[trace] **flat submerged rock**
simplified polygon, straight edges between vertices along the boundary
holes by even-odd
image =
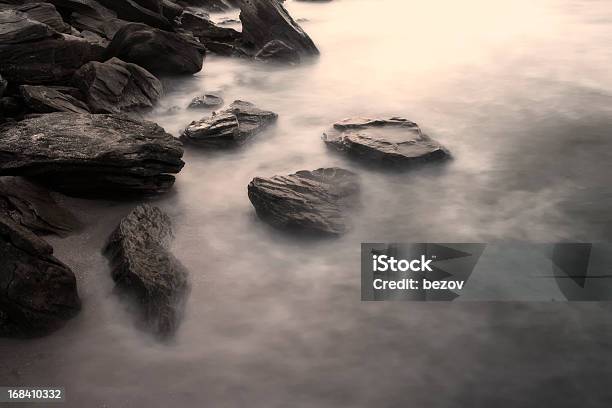
[[[344,233],[349,229],[345,211],[351,205],[350,200],[359,192],[359,184],[356,174],[341,168],[321,168],[313,171],[299,171],[294,174],[283,176],[275,176],[267,178],[258,177],[253,179],[248,187],[248,196],[260,218],[275,227],[318,235],[339,235]]]
[[[423,133],[417,124],[406,119],[397,117],[388,119],[351,118],[335,123],[332,130],[323,134],[323,139],[326,144],[334,149],[345,153],[352,157],[375,163],[399,166],[406,166],[421,162],[441,160],[450,158],[450,153],[446,148],[436,141]]]
[[[2,146],[0,157],[0,175],[18,175],[31,177],[56,190],[79,196],[98,196],[154,194],[166,192],[174,183],[174,173],[178,173],[184,164],[181,158],[183,154],[181,143],[156,124],[151,122],[138,120],[122,115],[59,113],[51,113],[26,119],[16,123],[8,123],[0,126],[0,142]]]

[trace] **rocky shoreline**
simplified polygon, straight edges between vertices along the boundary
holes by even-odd
[[[121,2],[106,0],[0,0],[0,226],[0,319],[0,335],[39,336],[57,329],[81,308],[74,273],[52,255],[52,248],[40,237],[46,234],[68,235],[82,227],[76,217],[52,198],[57,193],[90,198],[133,200],[135,209],[122,220],[105,247],[118,292],[139,306],[136,314],[145,327],[157,337],[168,337],[178,329],[189,289],[188,272],[170,252],[172,233],[170,218],[156,207],[137,204],[144,198],[169,192],[183,166],[183,149],[224,148],[242,145],[276,122],[279,115],[239,99],[226,106],[220,94],[208,92],[192,101],[188,109],[202,109],[204,117],[187,125],[178,139],[153,122],[143,120],[141,114],[155,107],[164,94],[163,78],[191,75],[206,69],[206,54],[252,59],[264,63],[293,65],[320,55],[315,43],[277,0],[132,0]],[[338,236],[350,230],[349,210],[359,191],[358,174],[337,167],[298,172],[286,176],[254,177],[246,191],[259,219],[277,228],[303,234]],[[400,167],[450,158],[448,150],[422,132],[416,124],[406,119],[393,117],[389,119],[348,119],[338,122],[322,138],[328,146],[348,156],[386,167]],[[241,31],[212,22],[208,12],[240,8]],[[22,294],[23,289],[42,294],[31,301]]]

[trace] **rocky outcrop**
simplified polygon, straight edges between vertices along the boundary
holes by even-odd
[[[166,17],[162,15],[161,0],[98,0],[100,4],[115,12],[119,18],[128,21],[144,23],[150,26],[164,30],[172,30],[172,26]]]
[[[73,82],[80,90],[85,97],[88,105],[94,113],[118,113],[124,111],[131,111],[152,108],[162,95],[163,89],[161,82],[154,76],[146,70],[137,65],[124,62],[117,58],[113,58],[103,63],[99,62],[91,62],[78,69],[73,78]]]
[[[56,9],[53,5],[45,2],[33,3],[28,2],[27,4],[17,5],[0,4],[0,11],[11,9],[26,14],[28,18],[47,25],[54,30],[61,33],[70,33],[71,29],[70,25],[66,24]]]
[[[441,160],[449,158],[450,154],[446,148],[423,133],[417,124],[403,118],[379,119],[357,118],[350,118],[334,124],[332,130],[322,136],[327,145],[352,157],[364,160],[371,163],[398,166],[412,165],[418,162]]]
[[[12,10],[0,11],[0,73],[6,79],[12,82],[31,84],[39,84],[62,81],[68,79],[83,63],[101,58],[100,49],[81,38],[70,35],[58,33],[45,24],[38,22],[27,17],[27,14]]]
[[[196,97],[192,100],[188,106],[189,109],[213,109],[222,105],[223,105],[224,101],[220,96],[215,94],[209,93],[210,94],[205,94],[201,96]]]
[[[112,276],[120,292],[136,302],[146,327],[155,334],[165,337],[174,333],[180,322],[189,288],[187,271],[171,253],[169,249],[173,236],[169,217],[158,208],[147,205],[140,205],[124,218],[111,236],[106,248],[106,253],[111,260]]]
[[[271,41],[278,40],[282,42],[288,47],[294,49],[296,53],[306,56],[309,55],[318,55],[319,51],[312,40],[292,18],[280,2],[276,0],[242,0],[241,7],[240,19],[242,23],[242,29],[243,37],[246,42],[250,43],[258,50],[264,47]]]
[[[80,311],[80,300],[77,292],[76,279],[72,271],[53,256],[52,247],[29,231],[0,215],[0,336],[37,336],[46,334],[61,327],[66,321]]]
[[[175,33],[166,32],[137,23],[131,23],[125,25],[117,32],[108,48],[107,55],[117,57],[124,61],[138,64],[154,74],[193,74],[199,72],[202,68],[205,50],[186,38]]]
[[[276,113],[269,111],[261,110],[251,103],[243,101],[236,100],[227,109],[213,115],[206,119],[192,122],[182,133],[181,139],[186,142],[206,146],[226,147],[243,143],[250,137],[258,133],[276,121],[277,117]]]
[[[51,233],[64,236],[77,230],[81,224],[71,212],[59,205],[46,189],[20,178],[14,177],[0,177],[0,215],[11,219],[16,223],[38,234]]]
[[[339,235],[345,233],[348,228],[346,209],[354,195],[360,190],[356,175],[350,171],[339,168],[323,168],[312,171],[302,171],[286,176],[275,176],[268,178],[258,177],[252,180],[248,187],[248,196],[258,215],[261,219],[275,227],[291,230],[301,233],[328,235]]]
[[[72,195],[91,196],[106,196],[162,193],[170,189],[174,182],[173,174],[179,172],[184,164],[181,159],[183,152],[180,142],[154,123],[134,119],[121,115],[99,115],[64,113],[51,113],[0,126],[0,143],[2,150],[0,157],[0,175],[19,175],[31,177],[52,188]]]
[[[90,113],[86,104],[70,95],[58,91],[52,88],[44,86],[22,85],[20,91],[24,102],[31,112],[39,113],[62,112],[85,113]]]
[[[257,60],[265,62],[277,62],[291,64],[299,64],[301,60],[300,54],[295,49],[290,47],[280,40],[274,40],[267,43],[254,57]]]
[[[172,1],[168,0],[162,0],[162,15],[167,18],[171,23],[184,12],[184,8],[178,4]]]
[[[223,27],[218,26],[214,23],[203,13],[196,10],[187,10],[180,16],[180,24],[182,28],[192,32],[194,36],[199,38],[204,43],[209,40],[211,41],[230,42],[241,38],[241,33],[231,28]]]

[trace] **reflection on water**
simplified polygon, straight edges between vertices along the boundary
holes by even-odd
[[[428,304],[360,303],[359,251],[361,242],[485,242],[497,239],[545,241],[609,239],[612,234],[610,173],[612,160],[612,47],[612,9],[607,1],[589,0],[490,1],[338,0],[329,3],[287,2],[287,6],[321,48],[321,59],[295,68],[272,67],[239,60],[208,57],[203,72],[193,78],[168,82],[168,95],[151,117],[174,134],[204,112],[184,109],[192,98],[206,91],[221,91],[227,103],[240,98],[279,113],[279,123],[239,150],[211,152],[189,148],[174,192],[156,201],[174,218],[176,232],[175,253],[191,272],[193,287],[185,320],[173,345],[161,345],[137,330],[113,294],[108,265],[98,250],[118,220],[129,211],[129,204],[69,200],[69,205],[85,211],[89,227],[81,236],[52,240],[58,256],[77,271],[85,310],[63,330],[47,338],[24,342],[1,340],[0,383],[67,386],[68,406],[149,407],[186,406],[243,407],[489,406],[493,403],[515,406],[599,406],[612,395],[606,381],[612,373],[612,329],[608,304]],[[362,203],[349,234],[337,240],[307,241],[274,231],[256,219],[245,190],[251,178],[339,164],[360,174],[363,185]],[[353,115],[404,116],[420,124],[425,132],[449,148],[455,157],[451,162],[395,175],[364,167],[327,150],[319,137],[332,122]],[[182,110],[167,112],[174,104]]]

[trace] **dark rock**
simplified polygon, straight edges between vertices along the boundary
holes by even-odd
[[[7,21],[2,15],[12,12],[0,12],[0,73],[10,82],[33,84],[41,84],[65,81],[81,66],[87,62],[100,59],[103,49],[95,46],[81,38],[70,35],[54,33],[48,26],[28,19],[23,20],[18,24],[9,23],[5,25],[2,20]],[[20,12],[20,17],[26,15]],[[13,13],[13,17],[17,14]]]
[[[52,28],[45,24],[29,18],[27,14],[22,12],[17,11],[10,9],[5,10],[0,10],[0,47],[4,48],[12,44],[27,43],[53,37],[56,33]]]
[[[239,7],[240,0],[180,0],[177,2],[187,7],[191,6],[204,8],[209,11],[214,12],[226,11],[232,8]]]
[[[323,138],[327,145],[337,150],[344,152],[353,157],[376,163],[402,166],[424,161],[442,160],[450,157],[449,151],[437,142],[421,132],[417,124],[402,118],[376,119],[352,118],[336,123],[331,131],[325,134]]]
[[[130,23],[121,28],[116,34],[108,48],[108,55],[117,57],[125,61],[135,63],[156,74],[193,74],[199,72],[202,68],[204,56],[204,50],[199,48],[192,42],[177,34],[163,31],[136,23]]]
[[[273,40],[266,44],[255,56],[256,60],[267,62],[271,61],[276,62],[280,62],[292,64],[298,64],[301,60],[300,54],[296,50],[279,40]]]
[[[32,112],[40,113],[61,112],[90,113],[87,105],[79,100],[67,94],[62,93],[52,88],[43,86],[21,85],[20,89],[24,102]]]
[[[1,74],[0,76],[0,98],[3,96],[6,89],[8,85],[8,82],[2,78]]]
[[[105,50],[108,46],[110,42],[108,40],[97,33],[87,30],[83,30],[85,31],[80,32],[78,36],[79,36],[94,46],[98,47],[102,50]]]
[[[254,45],[256,49],[261,49],[272,40],[280,40],[301,55],[318,55],[319,51],[311,39],[291,17],[281,3],[276,0],[242,0],[241,7],[240,19],[242,23],[242,31],[244,40]]]
[[[224,101],[221,97],[215,94],[206,94],[202,96],[196,97],[192,100],[188,106],[189,109],[213,109],[222,105],[223,105]]]
[[[225,110],[213,115],[209,118],[192,122],[184,131],[180,137],[183,141],[201,145],[222,147],[235,145],[243,143],[248,138],[258,133],[276,121],[278,115],[274,112],[262,110],[248,102],[236,100]]]
[[[133,119],[123,115],[99,115],[64,113],[51,113],[0,126],[0,142],[2,149],[0,156],[0,175],[20,175],[30,177],[56,190],[79,196],[121,196],[162,193],[170,189],[174,182],[173,173],[178,173],[184,164],[181,159],[183,152],[181,143],[154,123]]]
[[[99,3],[116,13],[119,18],[127,21],[144,23],[149,26],[165,30],[171,30],[172,26],[168,19],[163,16],[161,12],[161,0],[123,0],[119,1],[115,0],[99,0]]]
[[[64,94],[71,96],[76,99],[83,102],[85,101],[83,95],[79,89],[75,87],[68,86],[54,85],[49,85],[47,87],[57,91]]]
[[[162,0],[162,15],[167,18],[171,23],[184,12],[184,8],[172,1],[168,0]]]
[[[61,236],[65,236],[79,229],[81,225],[75,216],[57,203],[46,189],[20,178],[14,177],[0,177],[0,215],[10,218],[16,223],[39,234],[53,233]]]
[[[225,42],[230,42],[241,38],[241,33],[231,28],[220,27],[213,23],[204,13],[187,9],[180,17],[180,23],[182,28],[192,32],[194,36],[199,38],[203,43],[207,40]]]
[[[52,247],[29,231],[5,217],[0,216],[0,336],[37,336],[47,334],[59,328],[80,310],[80,300],[77,292],[76,279],[72,271],[53,256]]]
[[[240,20],[238,19],[231,18],[227,17],[222,17],[224,18],[219,19],[217,23],[219,25],[232,25],[241,24]]]
[[[217,55],[229,57],[247,58],[251,58],[252,54],[249,50],[245,49],[240,41],[237,41],[232,43],[228,43],[213,41],[204,41],[203,43],[206,50],[207,51]]]
[[[73,79],[74,84],[78,87],[85,97],[88,105],[94,113],[118,113],[122,111],[129,111],[152,108],[163,93],[163,87],[159,80],[143,68],[137,65],[124,62],[117,58],[113,58],[103,63],[99,62],[92,62],[85,65],[76,72]]]
[[[70,33],[70,25],[66,24],[56,9],[52,4],[42,2],[40,3],[28,3],[21,5],[10,5],[0,4],[0,11],[11,9],[16,11],[25,13],[29,19],[34,20],[47,25],[57,32],[66,33]]]
[[[300,171],[292,175],[263,178],[258,177],[252,180],[248,187],[248,196],[259,217],[273,226],[310,234],[338,235],[347,231],[347,221],[344,208],[349,206],[349,201],[359,190],[357,176],[352,172],[339,168],[323,168],[313,171]]]
[[[5,116],[3,117],[17,118],[23,115],[25,111],[25,107],[22,99],[10,96],[6,96],[1,98],[0,99],[0,115]]]
[[[189,292],[188,273],[178,260],[171,254],[169,249],[173,236],[169,217],[158,208],[147,205],[140,205],[124,218],[111,236],[105,250],[111,261],[113,278],[120,292],[136,301],[148,329],[154,333],[163,337],[173,334],[177,328],[184,311],[185,299]]]

